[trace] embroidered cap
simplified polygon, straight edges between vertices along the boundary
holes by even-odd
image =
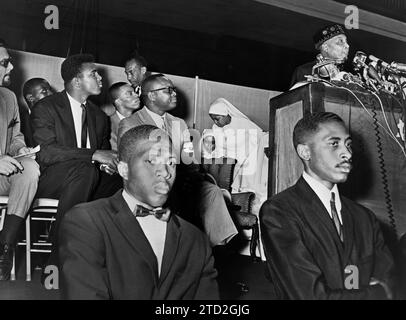
[[[341,34],[345,35],[344,27],[338,24],[333,24],[335,25],[331,25],[324,27],[317,32],[313,37],[314,42],[315,44],[315,48],[318,50],[323,43],[328,40],[336,36]]]

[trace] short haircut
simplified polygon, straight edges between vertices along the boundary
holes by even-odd
[[[141,97],[142,103],[144,103],[145,104],[148,99],[148,94],[151,89],[152,85],[157,81],[159,81],[162,79],[168,79],[164,74],[158,73],[160,74],[154,74],[147,77],[142,81],[141,86]]]
[[[5,48],[6,47],[6,43],[4,39],[0,38],[0,47],[4,47]]]
[[[24,83],[23,88],[23,93],[24,99],[28,94],[32,94],[32,91],[34,87],[40,84],[44,83],[48,83],[45,79],[41,78],[31,78]]]
[[[344,122],[337,114],[329,112],[319,112],[307,115],[306,115],[300,120],[296,124],[293,131],[293,144],[296,151],[298,144],[304,144],[307,137],[311,134],[316,133],[319,129],[319,125],[325,123],[336,122],[340,123],[345,126]]]
[[[119,89],[125,85],[129,85],[128,83],[124,82],[117,82],[115,83],[109,87],[109,96],[112,103],[114,104],[115,100],[119,97],[118,96]]]
[[[158,141],[160,136],[166,136],[172,144],[170,137],[161,129],[155,126],[151,125],[142,125],[132,128],[123,134],[120,140],[118,148],[118,153],[120,161],[126,162],[126,163],[130,162],[133,157],[139,152],[139,148],[138,148],[143,140],[151,140],[152,136],[156,136]]]
[[[127,62],[134,60],[139,67],[147,67],[147,62],[145,58],[143,57],[135,50],[127,59],[125,62],[125,63],[129,63]]]
[[[168,78],[163,74],[159,73],[160,74],[154,74],[147,77],[142,81],[141,86],[141,91],[143,95],[147,95],[150,90],[151,90],[152,84],[159,80],[163,78],[166,79]]]
[[[86,63],[94,63],[95,60],[92,54],[76,54],[74,55],[68,56],[63,62],[61,66],[61,75],[65,83],[65,84],[70,82],[73,78],[77,77],[83,70],[82,69],[82,65]]]

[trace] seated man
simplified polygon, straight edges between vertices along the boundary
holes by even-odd
[[[212,246],[223,245],[229,242],[238,232],[230,215],[223,197],[221,190],[215,185],[205,181],[203,177],[199,172],[199,166],[192,164],[187,164],[181,163],[178,169],[178,179],[174,189],[175,198],[174,202],[180,207],[181,212],[185,218],[203,225],[202,227],[209,238]],[[184,120],[173,116],[167,112],[177,107],[176,90],[172,82],[168,78],[161,74],[156,74],[145,79],[142,84],[142,99],[145,107],[120,122],[118,139],[120,144],[120,137],[131,128],[144,124],[154,125],[162,129],[168,133],[173,141],[176,154],[180,156],[182,160],[186,159],[184,151],[185,142],[190,141],[190,135]]]
[[[32,109],[37,102],[46,97],[53,94],[53,90],[52,90],[50,85],[45,79],[41,78],[31,78],[24,83],[23,88],[23,96],[26,102],[28,109],[23,106],[20,108],[21,130],[24,135],[25,139],[27,145],[31,147],[35,147],[35,144],[33,140],[31,124],[29,118]]]
[[[111,133],[110,142],[112,150],[117,151],[117,139],[119,124],[121,120],[130,116],[140,107],[140,101],[138,96],[130,85],[124,82],[118,82],[113,84],[109,89],[110,98],[116,111],[110,117]]]
[[[388,299],[393,298],[389,284],[392,276],[393,259],[385,244],[379,224],[374,214],[366,208],[348,199],[340,194],[336,184],[346,182],[351,169],[352,155],[351,138],[342,119],[334,113],[322,112],[306,116],[296,124],[293,134],[294,147],[304,166],[304,173],[295,185],[271,198],[261,207],[260,216],[262,236],[269,271],[273,280],[276,293],[279,298],[296,299]]]
[[[60,251],[62,280],[61,284],[62,298],[75,299],[161,299],[177,300],[182,299],[218,299],[218,287],[216,281],[216,272],[210,246],[205,235],[195,227],[178,216],[165,206],[176,176],[176,158],[173,153],[170,139],[166,133],[151,125],[143,125],[129,130],[122,136],[119,148],[119,158],[118,171],[124,181],[124,190],[120,190],[112,197],[76,206],[66,214],[61,226],[60,241]]]
[[[23,136],[20,131],[20,121],[16,96],[11,91],[1,86],[10,84],[10,73],[13,68],[7,50],[0,39],[0,195],[5,195],[9,197],[8,201],[7,214],[5,218],[3,228],[0,233],[0,280],[8,280],[11,273],[14,248],[18,231],[30,207],[37,190],[38,181],[40,172],[38,164],[32,159],[28,157],[22,157],[18,159],[14,159],[15,156],[29,153],[30,149],[26,147]]]
[[[107,116],[95,105],[86,99],[91,95],[98,95],[101,91],[102,83],[92,56],[84,54],[70,56],[63,61],[61,68],[61,74],[64,81],[65,90],[42,99],[34,107],[31,114],[34,142],[41,145],[41,150],[37,156],[41,167],[41,175],[38,188],[38,196],[59,199],[56,221],[50,235],[55,249],[57,245],[57,236],[60,222],[64,214],[76,204],[103,197],[113,195],[122,185],[122,180],[116,172],[117,158],[117,153],[111,150],[109,141],[110,135]],[[50,259],[53,264],[57,265],[57,257],[54,249]]]
[[[144,79],[150,74],[147,70],[147,61],[140,55],[135,50],[128,58],[125,63],[124,70],[127,79],[129,83],[133,88],[135,93],[140,97],[141,95],[141,84]],[[101,110],[106,113],[107,116],[112,116],[116,111],[114,106],[110,103],[101,106]]]

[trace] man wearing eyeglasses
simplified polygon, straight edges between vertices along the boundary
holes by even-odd
[[[7,214],[5,218],[3,228],[0,234],[0,280],[9,280],[12,264],[12,259],[17,235],[20,227],[26,215],[37,190],[39,175],[39,166],[33,158],[23,156],[15,160],[14,156],[23,155],[29,153],[30,149],[26,147],[23,134],[20,131],[20,119],[17,101],[15,94],[3,86],[8,86],[11,81],[10,74],[13,68],[10,57],[5,47],[4,41],[0,40],[0,195],[8,197]]]
[[[204,180],[204,176],[199,171],[199,166],[194,164],[186,164],[185,161],[178,166],[178,178],[175,184],[174,200],[181,213],[194,213],[194,217],[186,216],[184,218],[202,226],[210,241],[212,246],[227,244],[238,232],[231,218],[221,191],[217,186]],[[173,142],[176,153],[181,160],[188,159],[184,152],[186,144],[190,143],[190,134],[184,120],[167,113],[176,107],[177,103],[177,93],[172,81],[162,74],[156,74],[148,77],[143,81],[141,90],[142,94],[141,98],[145,106],[140,110],[120,122],[118,133],[118,143],[125,132],[134,127],[146,124],[157,126],[167,132],[170,136]]]

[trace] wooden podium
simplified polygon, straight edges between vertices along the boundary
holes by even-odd
[[[396,221],[397,235],[399,236],[406,232],[406,158],[397,143],[389,137],[385,131],[374,122],[373,114],[381,125],[387,127],[385,123],[386,118],[392,131],[397,135],[399,120],[403,117],[401,104],[390,94],[379,94],[385,111],[382,111],[378,98],[366,90],[356,87],[337,88],[320,83],[311,83],[280,95],[270,100],[270,115],[269,138],[270,148],[273,152],[273,157],[269,162],[268,195],[271,196],[294,184],[300,176],[303,170],[302,164],[294,149],[292,139],[293,129],[298,120],[302,118],[304,114],[325,111],[333,112],[339,115],[345,122],[350,130],[353,140],[353,170],[347,182],[339,187],[342,193],[372,210],[382,222],[389,225],[392,218]],[[365,105],[365,110],[357,98]]]

